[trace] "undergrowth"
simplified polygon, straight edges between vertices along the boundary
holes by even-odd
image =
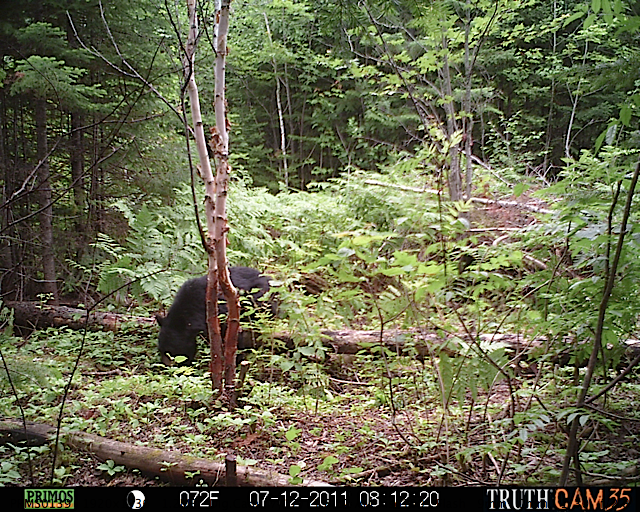
[[[337,483],[385,484],[383,475],[369,480],[361,475],[383,465],[403,474],[402,483],[419,485],[502,484],[538,485],[557,482],[569,426],[578,421],[582,432],[581,457],[583,475],[617,476],[635,465],[631,448],[639,433],[618,417],[639,419],[637,372],[608,392],[606,404],[591,407],[575,406],[596,326],[594,312],[600,299],[621,211],[615,200],[628,184],[629,155],[607,150],[598,156],[587,154],[568,165],[564,182],[546,194],[560,194],[567,199],[544,222],[528,223],[519,231],[469,231],[470,203],[442,204],[422,194],[366,184],[371,175],[358,172],[308,193],[282,193],[276,196],[235,183],[231,191],[230,263],[256,266],[275,276],[281,317],[266,325],[258,347],[244,353],[251,366],[238,409],[231,412],[211,398],[205,347],[191,368],[166,368],[156,363],[155,331],[129,327],[115,333],[89,332],[63,417],[63,427],[219,459],[232,447],[244,464],[266,464],[290,475],[292,484],[309,475]],[[154,309],[152,299],[168,304],[182,280],[204,271],[204,259],[198,246],[187,190],[179,190],[175,205],[132,210],[122,202],[117,203],[132,228],[124,243],[102,237],[96,244],[104,262],[94,271],[96,289],[107,292],[134,278],[139,279],[112,303],[144,304],[145,310]],[[84,334],[61,329],[36,330],[24,341],[6,331],[0,340],[26,420],[55,424],[63,389]],[[622,251],[616,284],[611,297],[594,391],[603,388],[628,361],[626,340],[637,332],[639,252],[638,218],[634,211]],[[336,355],[325,330],[358,329],[380,334],[353,353]],[[0,484],[25,484],[25,447],[3,447]],[[16,399],[3,372],[0,416],[19,417]],[[381,177],[390,185],[419,177],[392,169]],[[109,477],[121,472],[112,463],[100,467]],[[600,183],[588,197],[581,193],[584,184]],[[623,430],[626,434],[613,446],[611,440]],[[288,332],[289,345],[275,335]],[[67,482],[66,472],[53,484]]]

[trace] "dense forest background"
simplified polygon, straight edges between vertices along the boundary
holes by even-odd
[[[584,2],[383,2],[371,4],[320,2],[236,2],[227,75],[234,177],[249,186],[266,187],[271,193],[306,190],[308,185],[363,172],[380,172],[404,164],[433,183],[462,171],[469,183],[452,191],[454,200],[485,186],[481,172],[474,180],[473,167],[487,163],[507,183],[549,184],[559,176],[568,159],[578,159],[583,150],[594,150],[599,136],[609,130],[609,140],[634,145],[634,130],[629,131],[637,90],[637,36],[632,19],[621,22],[617,15],[633,6],[612,1],[609,13],[592,13]],[[139,208],[175,203],[177,188],[189,181],[182,122],[171,110],[180,108],[180,43],[172,25],[185,26],[178,7],[156,3],[31,2],[6,4],[2,33],[1,144],[3,191],[2,295],[11,298],[33,298],[40,293],[80,296],[87,287],[85,270],[97,263],[89,247],[101,233],[121,241],[128,227],[116,204],[120,199]],[[205,119],[212,120],[211,32],[204,30],[198,56]]]
[[[640,235],[635,191],[638,170],[640,87],[640,3],[621,0],[441,0],[425,1],[233,0],[226,73],[230,134],[229,256],[231,264],[255,266],[274,275],[281,303],[278,329],[287,328],[295,347],[294,354],[256,352],[257,376],[288,375],[297,394],[330,401],[353,375],[353,361],[330,360],[322,330],[342,328],[430,333],[455,346],[426,354],[414,347],[408,363],[392,350],[394,368],[384,356],[367,353],[361,363],[377,386],[368,400],[396,417],[413,403],[428,411],[435,399],[441,419],[408,425],[398,441],[409,446],[412,457],[395,454],[406,472],[396,480],[373,479],[374,483],[434,484],[555,482],[591,478],[638,478],[638,378],[626,380],[617,417],[586,404],[595,378],[602,390],[621,372],[633,376],[640,280]],[[203,199],[191,137],[182,117],[189,111],[181,62],[187,27],[184,5],[167,1],[3,1],[0,25],[0,293],[4,304],[26,301],[99,307],[145,315],[167,306],[186,277],[203,274],[206,262],[194,216]],[[45,353],[69,355],[79,342],[75,332],[15,329],[11,308],[3,309],[3,353],[16,369]],[[129,339],[109,338],[87,358],[101,371],[135,364],[156,374],[153,330]],[[196,66],[205,123],[213,127],[214,2],[199,3],[201,27]],[[367,473],[362,461],[346,461],[345,451],[327,448],[315,466],[344,484],[346,475]],[[198,436],[257,424],[269,431],[272,419],[246,413],[245,423],[214,425],[190,416]],[[526,362],[511,346],[480,343],[477,336],[499,332],[529,340]],[[302,434],[291,426],[281,449],[292,479],[301,471],[294,440]],[[20,460],[12,459],[0,474],[0,483],[21,483]],[[78,403],[68,427],[85,428],[94,415]],[[426,454],[437,447],[446,430],[447,449],[433,472]],[[32,417],[48,417],[54,413],[33,397]],[[620,446],[604,453],[597,443],[610,444],[609,432],[615,432]],[[63,391],[54,374],[50,401],[57,402]],[[69,463],[56,478],[63,484],[74,474]],[[508,411],[492,416],[488,409],[508,403]],[[265,397],[256,391],[250,400],[260,409]],[[1,414],[15,416],[16,396]],[[108,421],[94,431],[112,434]],[[582,455],[582,470],[568,467]]]

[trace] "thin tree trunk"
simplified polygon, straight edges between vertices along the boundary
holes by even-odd
[[[86,203],[86,195],[84,187],[84,136],[82,128],[83,124],[83,119],[81,114],[77,113],[71,113],[71,128],[69,152],[73,192],[74,196],[75,216],[74,225],[77,238],[78,236],[77,245],[76,261],[81,261],[82,253],[86,244],[86,225],[85,221]]]
[[[4,201],[11,200],[2,210],[3,233],[2,242],[7,248],[6,272],[2,277],[2,295],[3,299],[23,300],[25,288],[25,277],[28,273],[24,271],[23,267],[25,263],[25,237],[23,233],[27,227],[23,222],[9,226],[16,218],[21,218],[27,209],[32,194],[26,194],[21,198],[16,198],[15,194],[22,193],[17,189],[24,190],[30,189],[31,185],[30,173],[23,172],[27,167],[23,161],[24,154],[22,154],[18,137],[18,133],[23,133],[20,114],[22,110],[21,98],[16,96],[11,103],[12,113],[8,116],[8,99],[6,95],[7,90],[2,89],[3,95],[1,106],[4,118],[5,140],[3,144],[2,156],[4,163]],[[27,137],[21,137],[22,142]]]
[[[53,244],[53,217],[52,194],[50,179],[50,172],[48,158],[46,99],[36,99],[35,106],[37,149],[37,159],[41,162],[39,175],[40,203],[44,209],[40,215],[40,226],[42,263],[44,278],[44,292],[49,295],[52,303],[57,304],[59,300],[56,279]]]
[[[304,152],[305,147],[303,143],[305,134],[304,127],[305,129],[305,110],[307,99],[307,92],[305,91],[302,103],[302,109],[300,115],[298,135],[298,140],[300,141],[298,144],[298,160],[300,163],[298,167],[298,174],[300,181],[300,190],[305,190],[306,180],[305,170],[307,166],[301,164],[305,161]],[[295,133],[292,129],[291,134]]]
[[[221,330],[218,318],[218,307],[217,303],[218,289],[218,270],[213,249],[213,239],[215,228],[214,211],[215,207],[216,185],[209,159],[200,106],[198,89],[195,77],[195,51],[198,39],[198,23],[196,7],[196,0],[187,0],[187,5],[189,21],[189,33],[183,65],[192,118],[193,127],[200,164],[200,171],[205,187],[205,214],[208,234],[206,238],[205,248],[209,257],[209,266],[206,296],[206,306],[207,322],[211,352],[210,370],[212,377],[212,386],[214,390],[222,391],[222,376],[223,360]],[[216,33],[216,40],[220,37]]]
[[[579,101],[582,94],[581,87],[583,82],[583,78],[580,78],[572,99],[572,109],[569,124],[567,128],[565,143],[565,157],[570,159],[571,134]],[[588,41],[589,40],[585,41],[585,46],[582,63],[584,68],[586,63],[586,59],[588,52]],[[569,89],[569,93],[571,96],[571,92]]]
[[[11,207],[7,202],[14,190],[13,182],[16,174],[9,171],[9,158],[7,154],[7,143],[4,142],[7,137],[6,108],[6,87],[0,90],[0,176],[3,180],[2,195],[0,199],[2,207],[0,210],[0,229],[5,229],[9,223]],[[4,236],[0,237],[0,269],[2,273],[0,276],[0,293],[4,298],[13,288],[13,270],[14,264],[11,247],[9,243],[11,233],[7,233],[8,236]]]
[[[471,10],[470,0],[467,0],[466,7],[465,37],[464,46],[465,86],[465,93],[463,109],[465,116],[463,119],[463,127],[464,133],[466,169],[465,178],[465,189],[467,198],[471,197],[473,174],[472,159],[471,157],[473,141],[473,121],[471,109],[472,68],[470,49],[470,42]]]
[[[606,280],[598,311],[598,317],[595,332],[593,338],[593,346],[577,402],[576,407],[580,408],[584,407],[586,398],[590,387],[592,378],[596,367],[598,356],[601,352],[602,343],[605,326],[605,320],[610,298],[618,275],[618,270],[628,224],[632,209],[633,198],[640,175],[640,159],[636,165],[627,193],[627,197],[620,226],[613,262],[609,263],[608,252],[606,260]],[[560,486],[566,486],[568,482],[570,465],[572,459],[577,469],[579,468],[578,431],[580,424],[578,417],[575,417],[571,423],[567,448],[564,459],[560,480]],[[612,201],[609,217],[609,240],[612,236],[612,219],[617,200],[617,195]],[[577,472],[578,485],[581,485],[580,478],[581,474]],[[618,191],[621,186],[621,181],[618,185]]]
[[[287,108],[288,118],[289,134],[293,135],[295,131],[292,102],[288,68],[286,61],[283,65],[284,69],[282,77],[282,82],[285,88],[285,92],[287,101]],[[287,143],[289,150],[288,154],[292,157],[297,153],[295,136],[294,139],[290,137]]]
[[[70,112],[70,120],[71,130],[69,140],[69,153],[74,204],[75,208],[75,213],[74,226],[77,238],[76,243],[76,261],[82,261],[84,249],[87,245],[88,236],[85,231],[88,226],[86,216],[87,212],[86,207],[86,196],[84,174],[85,170],[84,165],[84,140],[85,136],[83,127],[84,123],[84,116],[80,111]],[[64,24],[66,29],[67,41],[70,47],[74,49],[80,48],[79,40],[74,36],[74,32],[69,17],[66,17]]]
[[[452,141],[458,129],[455,114],[455,106],[453,100],[453,96],[451,78],[448,54],[448,43],[446,34],[442,34],[442,44],[444,57],[444,62],[441,69],[442,89],[443,97],[449,99],[443,104],[447,119],[447,140]],[[449,172],[447,177],[450,199],[454,201],[462,200],[462,182],[460,165],[459,144],[451,144],[449,148]]]
[[[547,118],[547,130],[544,151],[544,157],[542,167],[543,174],[546,175],[549,165],[549,157],[552,133],[552,124],[554,117],[554,106],[556,90],[556,84],[555,75],[552,75],[551,88],[549,104],[549,112]],[[554,30],[552,34],[553,39],[552,48],[552,56],[555,57],[557,48],[557,35]],[[557,0],[554,0],[553,5],[553,18],[556,19],[557,11]]]
[[[218,30],[216,45],[215,84],[215,96],[214,105],[216,121],[216,134],[214,151],[216,159],[216,178],[215,227],[213,239],[220,286],[225,298],[228,309],[224,356],[225,372],[225,391],[231,406],[235,407],[235,380],[236,356],[239,328],[239,296],[238,292],[231,282],[226,251],[228,226],[226,210],[230,170],[228,161],[229,155],[229,140],[225,93],[225,74],[230,7],[231,0],[222,0],[220,10],[217,14]]]
[[[226,235],[228,228],[226,213],[226,201],[229,177],[227,124],[225,102],[225,69],[227,49],[227,38],[230,0],[223,0],[215,16],[218,21],[216,37],[215,95],[214,102],[216,125],[213,130],[211,144],[216,160],[216,176],[214,177],[208,155],[200,107],[198,90],[195,78],[195,51],[198,39],[198,25],[196,0],[187,0],[187,4],[190,26],[185,58],[183,65],[191,109],[193,125],[201,168],[201,175],[205,185],[205,210],[208,235],[204,246],[208,254],[208,275],[206,297],[207,322],[212,359],[210,365],[213,389],[223,393],[223,366],[224,368],[224,390],[232,405],[235,387],[235,358],[239,328],[239,299],[237,291],[231,282],[226,254]],[[223,350],[218,312],[217,300],[219,287],[224,294],[228,309],[227,326]]]
[[[96,231],[100,231],[101,222],[99,205],[100,201],[100,182],[99,175],[101,167],[98,163],[100,158],[100,132],[95,113],[93,117],[92,144],[92,153],[91,172],[89,194],[89,209],[88,222],[92,223]]]
[[[275,57],[272,57],[272,63],[276,85],[276,102],[277,106],[280,132],[280,145],[283,163],[283,169],[285,188],[289,188],[289,179],[287,158],[286,145],[286,138],[283,114],[283,110],[281,100],[281,86],[277,68],[277,63]],[[267,15],[263,12],[267,32],[270,44],[273,46],[273,42]]]

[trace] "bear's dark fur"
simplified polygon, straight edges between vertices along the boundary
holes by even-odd
[[[158,346],[163,363],[170,364],[171,358],[180,355],[187,357],[186,364],[190,364],[195,357],[197,346],[197,335],[203,332],[207,334],[205,297],[206,293],[207,275],[186,281],[180,288],[166,316],[155,315],[161,328],[158,340]],[[261,274],[258,270],[247,267],[229,267],[232,284],[238,289],[240,295],[250,295],[254,307],[260,307],[260,300],[269,290],[269,278]],[[218,309],[220,315],[227,315],[227,306],[223,297],[218,297]],[[266,305],[271,313],[275,313],[275,303],[272,301]],[[241,331],[238,340],[238,348],[244,348]],[[221,325],[223,336],[227,325]]]

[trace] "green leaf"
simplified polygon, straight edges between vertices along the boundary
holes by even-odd
[[[407,270],[403,267],[402,268],[396,267],[391,267],[393,268],[384,269],[380,270],[379,273],[390,277],[407,274]]]
[[[352,243],[357,246],[366,246],[375,238],[371,236],[361,235],[357,236],[352,239]]]
[[[529,189],[529,185],[528,185],[524,183],[518,183],[514,188],[514,189],[513,193],[516,198],[519,197],[525,192]]]
[[[601,0],[592,0],[592,1],[591,5],[593,12],[597,14],[600,11],[601,7]]]
[[[352,468],[347,468],[342,471],[342,475],[346,475],[354,473],[359,473],[365,470],[364,469],[363,467],[350,467]]]
[[[585,13],[583,12],[577,12],[567,18],[563,23],[563,28],[570,24],[576,20],[583,17]]]
[[[429,284],[427,288],[428,292],[434,293],[440,290],[444,287],[446,283],[445,283],[444,279],[440,278],[441,279],[436,279]]]
[[[604,130],[596,139],[594,149],[596,153],[599,151],[602,146],[602,145],[607,134],[607,130]]]
[[[614,1],[613,10],[614,14],[619,15],[622,13],[623,8],[622,4],[622,0],[616,0]]]
[[[305,346],[303,347],[298,348],[298,351],[303,355],[307,357],[311,357],[315,355],[316,351],[316,347]]]
[[[393,266],[399,266],[404,267],[417,264],[418,261],[416,255],[403,251],[395,251],[393,254],[394,259]]]
[[[522,441],[523,443],[527,441],[528,437],[528,430],[523,428],[519,430],[519,434],[518,436]]]
[[[630,123],[632,115],[632,111],[629,105],[627,104],[626,104],[621,107],[620,112],[619,118],[623,125],[628,126],[630,125]]]
[[[301,432],[301,429],[296,428],[295,426],[291,426],[287,432],[286,431],[285,436],[288,441],[292,441],[296,438],[298,437]],[[296,475],[291,475],[294,476]]]
[[[324,471],[331,470],[332,466],[339,461],[335,456],[331,455],[328,455],[324,460],[317,468],[320,471]]]
[[[421,275],[435,275],[443,271],[443,265],[433,264],[434,263],[424,264],[421,263],[417,269],[414,273]]]
[[[585,20],[583,24],[583,27],[585,30],[589,28],[594,22],[596,18],[596,16],[592,14],[585,19]]]
[[[612,145],[618,131],[618,127],[617,124],[613,123],[614,124],[610,124],[606,132],[606,136],[605,139],[608,145]]]
[[[352,249],[347,247],[343,247],[338,250],[337,255],[338,256],[345,259],[355,254],[355,250]]]
[[[338,272],[338,276],[341,282],[345,282],[345,283],[349,282],[354,283],[359,282],[363,279],[352,275],[341,269],[339,273]]]

